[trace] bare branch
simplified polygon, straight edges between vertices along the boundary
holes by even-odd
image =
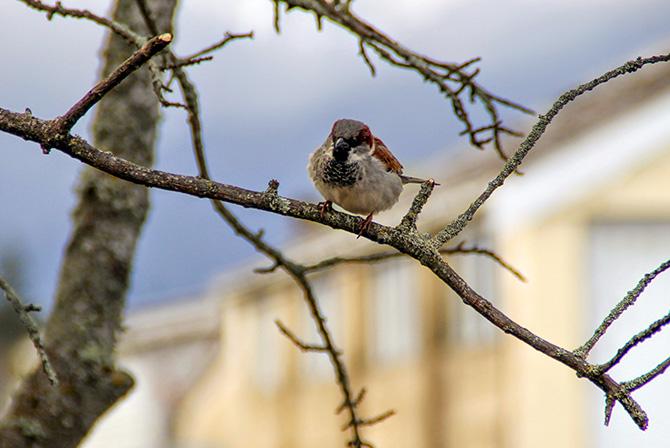
[[[666,271],[670,266],[670,259],[669,259],[650,272],[645,275],[632,290],[628,292],[622,300],[614,307],[603,321],[597,328],[594,333],[588,341],[573,352],[584,359],[599,340],[606,332],[613,322],[619,318],[623,312],[636,302],[638,298],[649,284],[660,274]]]
[[[653,369],[646,373],[632,380],[620,383],[623,390],[628,394],[644,386],[665,372],[670,365],[670,357],[668,357]],[[616,403],[615,396],[608,394],[606,395],[605,416],[605,426],[609,424],[611,416],[615,403]],[[597,366],[596,369],[601,369],[602,366]]]
[[[526,283],[528,281],[522,273],[507,262],[499,255],[492,250],[476,246],[466,247],[465,242],[461,242],[456,247],[441,249],[439,253],[446,254],[471,254],[482,255],[490,258],[513,275],[519,280]]]
[[[616,403],[615,399],[612,395],[608,394],[607,393],[605,400],[604,422],[605,426],[608,426],[610,421],[613,410]]]
[[[21,321],[27,332],[29,337],[35,348],[41,361],[43,370],[52,385],[58,385],[58,380],[57,375],[50,362],[40,335],[37,325],[35,321],[30,314],[30,312],[41,310],[38,306],[32,304],[24,305],[23,302],[11,286],[4,278],[0,277],[0,287],[4,292],[6,298],[12,306]]]
[[[632,392],[647,384],[651,381],[665,372],[670,365],[670,357],[668,357],[653,369],[650,371],[632,380],[622,383],[623,387]]]
[[[352,400],[350,404],[355,407],[359,405],[362,401],[366,395],[367,391],[364,387],[359,392],[359,394]],[[349,404],[346,401],[341,403],[338,407],[335,412],[336,414],[340,414],[344,409],[346,409]]]
[[[90,90],[63,115],[55,119],[52,123],[52,139],[56,140],[62,138],[68,134],[77,121],[81,118],[98,102],[110,91],[159,52],[172,42],[172,35],[168,33],[164,33],[151,39],[129,57],[112,72],[106,77],[100,81]],[[50,148],[49,144],[42,145],[43,152],[48,153]]]
[[[181,68],[200,64],[200,63],[208,61],[213,60],[214,56],[204,56],[204,57],[189,59],[183,59],[176,63],[172,64],[168,64],[162,67],[161,66],[161,71],[165,71],[172,70],[176,68]],[[165,84],[164,88],[168,88],[169,82]]]
[[[397,257],[406,256],[401,252],[380,252],[361,256],[345,257],[334,257],[326,259],[312,265],[305,266],[305,272],[310,273],[321,271],[342,263],[362,263],[366,264],[370,263],[374,263]]]
[[[234,40],[247,38],[249,39],[253,39],[254,35],[253,31],[245,33],[234,33],[226,32],[223,38],[215,43],[189,56],[178,58],[182,61],[188,61],[196,59],[218,50],[222,48],[230,42]]]
[[[427,179],[421,186],[420,190],[415,197],[408,211],[401,221],[397,228],[401,230],[407,230],[412,231],[416,230],[416,221],[424,206],[427,202],[435,186],[437,185],[433,179]]]
[[[59,0],[53,7],[45,4],[38,0],[19,0],[31,7],[40,11],[46,12],[49,20],[56,14],[66,17],[86,19],[107,28],[127,41],[128,43],[137,48],[141,48],[149,38],[135,32],[125,25],[119,22],[99,16],[87,10],[81,10],[63,7]],[[152,87],[161,104],[165,107],[184,107],[182,104],[166,100],[162,91],[166,89],[161,80],[160,70],[156,64],[149,60],[147,66],[152,78]],[[148,9],[139,4],[141,14],[144,15],[148,14]],[[151,34],[155,35],[159,34],[158,27],[150,27]]]
[[[89,20],[109,29],[123,38],[132,45],[138,48],[142,46],[146,39],[133,31],[130,28],[123,24],[97,15],[88,10],[80,9],[66,8],[58,0],[54,6],[47,5],[38,0],[19,0],[28,6],[39,11],[46,12],[48,20],[51,20],[56,14],[65,17],[79,18]]]
[[[651,337],[662,329],[666,325],[670,322],[670,313],[650,324],[646,329],[635,335],[624,344],[610,360],[598,367],[598,369],[604,372],[609,370],[614,366],[636,345]]]
[[[280,13],[279,0],[272,0],[273,2],[273,24],[276,32],[280,34]]]
[[[281,333],[285,335],[289,340],[301,350],[306,352],[310,351],[315,352],[328,352],[328,348],[322,345],[310,344],[305,343],[302,341],[293,333],[279,320],[275,320],[275,323],[279,329]]]
[[[305,299],[329,357],[334,368],[338,384],[344,397],[344,401],[349,412],[349,417],[353,424],[351,425],[352,437],[350,445],[356,447],[362,447],[364,443],[361,437],[360,430],[359,420],[356,407],[352,399],[352,395],[349,377],[340,353],[335,347],[329,331],[326,325],[326,321],[322,314],[317,301],[313,294],[311,287],[304,274],[299,274],[293,271],[286,270],[298,283],[303,291]]]
[[[376,69],[374,65],[368,55],[366,50],[365,43],[364,39],[361,38],[359,41],[359,55],[361,56],[368,67],[372,77],[376,76]]]
[[[358,420],[356,423],[360,426],[371,426],[376,424],[382,421],[387,419],[396,414],[396,411],[391,409],[383,413],[371,418]],[[351,421],[342,427],[343,431],[351,427],[355,422]]]
[[[386,35],[351,12],[349,7],[350,2],[343,3],[324,0],[273,0],[275,8],[275,26],[278,31],[279,2],[285,3],[288,9],[299,8],[313,13],[320,27],[322,16],[327,18],[356,35],[358,39],[359,53],[374,77],[375,69],[366,51],[366,46],[376,52],[380,58],[397,67],[413,70],[425,80],[434,84],[451,102],[453,112],[464,127],[463,133],[469,136],[470,143],[476,147],[481,148],[491,142],[497,153],[506,160],[502,147],[500,135],[508,131],[495,124],[500,122],[498,108],[501,106],[522,112],[532,114],[531,110],[519,104],[493,94],[474,81],[480,70],[465,71],[480,59],[475,58],[460,64],[442,62],[412,51]],[[468,100],[461,97],[467,95],[470,103],[477,103],[488,116],[489,125],[480,128],[474,124],[466,107]],[[490,136],[481,136],[484,131]]]
[[[517,170],[526,156],[545,132],[550,123],[566,105],[581,95],[590,91],[616,77],[637,71],[646,65],[670,61],[670,54],[666,54],[644,58],[638,58],[628,62],[600,76],[565,93],[559,97],[545,115],[540,115],[538,121],[510,159],[505,164],[503,168],[497,176],[489,182],[486,188],[472,204],[457,218],[435,236],[434,241],[435,247],[440,247],[460,233],[473,218],[478,209],[486,202],[496,189],[500,187],[511,174]]]
[[[334,266],[343,263],[374,263],[397,257],[404,256],[403,252],[379,252],[377,253],[354,257],[334,257],[326,259],[312,265],[305,266],[305,273],[317,272]],[[457,255],[464,254],[471,254],[482,255],[490,258],[523,282],[528,281],[521,272],[508,263],[499,255],[492,250],[476,246],[466,247],[465,242],[461,242],[457,246],[449,248],[444,248],[440,250],[440,254],[453,254]],[[255,272],[264,273],[275,271],[276,266],[271,266],[267,268],[258,268]]]

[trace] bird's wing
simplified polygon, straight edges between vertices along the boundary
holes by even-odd
[[[374,148],[372,154],[372,156],[380,160],[387,167],[387,171],[393,171],[400,175],[402,174],[403,168],[399,161],[395,157],[390,151],[386,145],[378,137],[374,137]]]

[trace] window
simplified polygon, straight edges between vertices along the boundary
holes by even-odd
[[[255,361],[254,378],[260,389],[266,392],[271,392],[278,386],[281,380],[280,337],[282,337],[278,331],[274,321],[278,316],[276,314],[276,304],[282,298],[276,294],[262,297],[258,300],[255,320],[256,326],[255,337],[256,345],[256,349],[254,353]]]
[[[464,304],[461,299],[453,294],[446,285],[441,286],[443,292],[449,296],[444,298],[447,303],[447,325],[446,332],[449,343],[469,347],[483,346],[495,342],[496,328],[472,308]],[[460,276],[464,278],[473,289],[485,298],[492,300],[496,297],[495,283],[496,279],[496,270],[501,268],[492,260],[485,256],[477,254],[463,254],[450,257],[454,268]],[[491,241],[486,238],[480,238],[464,246],[466,247],[478,246],[483,248],[492,249]]]
[[[418,272],[410,261],[398,258],[373,266],[373,277],[370,299],[370,309],[368,314],[371,320],[368,330],[369,344],[373,358],[379,361],[387,362],[410,357],[417,353],[420,345],[419,296],[419,289],[417,285]]]
[[[311,283],[313,292],[336,347],[341,349],[343,344],[342,317],[342,300],[336,280],[333,276],[327,276],[323,275],[314,279]],[[317,380],[331,380],[334,374],[332,365],[327,353],[310,352],[301,354],[301,369],[307,378]],[[303,311],[303,342],[310,344],[321,345],[322,341],[311,313],[306,304],[301,304]]]

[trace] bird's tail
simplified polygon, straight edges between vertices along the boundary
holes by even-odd
[[[420,184],[424,183],[428,180],[409,176],[401,175],[401,180],[403,184],[413,183]],[[433,181],[435,186],[440,185],[440,184]]]

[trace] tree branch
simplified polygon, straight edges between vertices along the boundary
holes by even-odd
[[[88,10],[80,9],[66,8],[58,0],[54,6],[47,5],[38,0],[19,0],[28,6],[39,11],[47,13],[48,20],[52,20],[55,15],[60,15],[64,17],[69,17],[89,20],[109,29],[124,39],[130,44],[137,48],[141,47],[146,39],[132,30],[125,24],[97,15]]]
[[[527,280],[523,274],[506,261],[499,255],[495,252],[489,249],[483,248],[476,246],[466,247],[465,242],[461,242],[456,246],[452,248],[441,249],[439,253],[446,254],[472,254],[485,256],[491,259],[513,275],[522,282],[527,282]]]
[[[666,325],[670,322],[670,313],[652,323],[648,328],[635,335],[625,343],[609,361],[597,367],[600,370],[604,372],[609,371],[614,366],[634,347],[638,344],[651,337],[662,329]]]
[[[421,186],[420,190],[415,197],[409,209],[397,227],[400,230],[409,231],[411,232],[416,231],[416,222],[420,213],[430,197],[435,186],[437,185],[433,179],[427,179]]]
[[[498,175],[488,183],[487,187],[471,205],[457,218],[435,236],[434,243],[436,247],[440,247],[460,233],[471,220],[482,205],[486,202],[496,189],[500,187],[511,174],[517,170],[526,156],[545,132],[551,122],[566,105],[581,95],[590,91],[614,78],[637,71],[646,65],[670,61],[670,54],[666,54],[644,58],[638,58],[628,62],[590,81],[564,93],[557,99],[545,115],[540,115],[538,120],[514,154],[507,161]]]
[[[460,64],[441,62],[413,51],[402,45],[354,14],[350,9],[350,2],[336,2],[324,0],[273,0],[275,9],[275,28],[279,31],[279,2],[286,4],[287,10],[296,8],[311,12],[315,15],[320,30],[321,17],[325,17],[357,36],[358,40],[359,54],[374,76],[375,68],[366,51],[366,47],[370,48],[382,59],[394,66],[415,71],[425,80],[435,85],[449,100],[454,114],[464,127],[461,135],[468,135],[470,143],[480,149],[491,142],[501,158],[506,159],[501,142],[501,134],[518,135],[501,125],[499,106],[531,114],[531,110],[517,103],[495,95],[488,91],[475,80],[480,70],[466,71],[480,59],[475,58]],[[477,102],[488,118],[488,124],[484,126],[475,125],[465,104]]]
[[[306,343],[301,340],[292,332],[279,320],[275,319],[275,323],[282,334],[287,337],[290,341],[302,351],[309,352],[307,351],[316,352],[328,352],[328,348],[322,345],[310,344]]]
[[[189,61],[197,59],[207,55],[218,50],[222,48],[230,42],[234,40],[248,38],[253,39],[254,35],[253,31],[246,33],[234,33],[226,32],[221,40],[189,56],[178,58],[181,61]]]
[[[653,369],[650,371],[632,380],[621,383],[623,387],[632,392],[647,384],[651,381],[665,372],[668,367],[670,367],[670,357],[668,357]]]
[[[11,286],[4,278],[0,277],[0,287],[4,292],[6,298],[10,303],[21,321],[27,332],[29,337],[35,348],[41,361],[43,370],[52,385],[58,385],[58,380],[57,375],[50,362],[40,335],[37,324],[30,314],[30,312],[40,310],[32,304],[24,305],[23,302]]]
[[[591,338],[580,347],[574,350],[575,354],[584,358],[586,357],[595,345],[606,332],[613,322],[619,318],[623,313],[627,309],[634,304],[645,289],[657,276],[670,268],[670,259],[661,264],[660,266],[645,275],[632,290],[627,293],[624,297],[608,314],[601,324],[597,328]]]
[[[345,257],[331,257],[314,264],[304,266],[305,273],[309,273],[318,272],[342,263],[374,263],[406,255],[401,252],[380,252],[361,256]],[[476,246],[466,247],[465,242],[461,242],[455,247],[439,249],[441,254],[452,254],[456,255],[463,254],[471,254],[482,255],[490,258],[513,275],[523,282],[528,281],[523,274],[507,262],[499,255],[492,250]],[[256,268],[254,272],[261,273],[269,273],[275,271],[278,267],[276,264],[266,268]]]

